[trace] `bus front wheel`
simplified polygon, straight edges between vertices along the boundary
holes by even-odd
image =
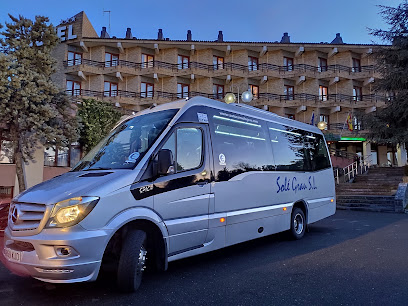
[[[137,290],[141,284],[142,276],[145,266],[147,252],[146,249],[146,233],[141,230],[130,230],[127,234],[123,242],[120,256],[117,274],[117,282],[119,289],[124,292],[133,292]]]

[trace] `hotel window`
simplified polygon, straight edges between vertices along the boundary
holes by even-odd
[[[58,148],[51,146],[47,148],[44,148],[44,166],[61,167],[73,167],[78,163],[80,159],[81,151],[79,143],[73,143],[70,147]]]
[[[293,68],[294,62],[293,58],[285,57],[284,58],[284,70],[287,71],[293,71]]]
[[[9,134],[9,131],[0,129],[0,164],[9,164],[14,163],[14,148],[13,143]]]
[[[327,59],[319,57],[318,62],[318,72],[324,72],[328,70],[328,68]]]
[[[356,101],[362,101],[363,97],[362,96],[362,88],[360,87],[354,86],[353,89],[353,100]]]
[[[107,97],[114,97],[118,95],[118,83],[108,82],[110,81],[105,81],[104,84],[104,96]]]
[[[154,84],[150,83],[142,82],[141,85],[141,92],[140,94],[141,98],[150,98],[154,96]]]
[[[327,101],[328,99],[328,87],[320,85],[319,88],[319,100],[322,101]]]
[[[106,52],[105,55],[105,67],[110,67],[117,66],[119,63],[119,55],[117,54],[110,53]]]
[[[224,97],[224,87],[223,85],[213,84],[213,89],[214,99],[222,100]]]
[[[70,66],[78,65],[82,64],[82,53],[74,52],[69,51],[68,54],[68,58],[67,65]]]
[[[188,98],[189,96],[189,85],[187,84],[178,83],[177,86],[177,98]]]
[[[361,72],[361,63],[360,59],[353,58],[352,61],[353,65],[352,68],[352,72]]]
[[[254,71],[258,70],[258,58],[250,56],[248,58],[248,67],[249,71]]]
[[[188,56],[178,55],[178,69],[185,69],[189,68],[189,64],[190,58]]]
[[[294,86],[285,85],[284,88],[284,97],[285,95],[284,99],[287,100],[294,100]]]
[[[319,122],[323,122],[322,121],[327,123],[327,126],[329,126],[329,115],[324,115],[320,114],[319,118]],[[326,130],[329,128],[327,127],[324,129]]]
[[[222,57],[217,56],[213,56],[213,66],[214,68],[212,69],[217,70],[224,69],[224,58]]]
[[[154,67],[154,57],[153,55],[143,54],[142,55],[142,63],[141,68],[149,68]]]
[[[81,95],[81,83],[77,81],[66,80],[66,91],[67,95],[72,96],[77,96]]]
[[[252,94],[254,99],[258,99],[259,97],[259,86],[255,85],[249,85],[249,88]]]

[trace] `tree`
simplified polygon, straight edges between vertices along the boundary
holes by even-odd
[[[105,137],[118,121],[122,115],[110,102],[98,101],[91,99],[84,99],[79,106],[78,114],[77,114],[80,119],[81,125],[79,142],[85,151],[89,151],[93,147],[104,137]]]
[[[12,150],[20,192],[26,189],[23,171],[23,163],[33,159],[33,154],[40,144],[52,143],[58,146],[68,146],[71,142],[76,140],[78,124],[72,104],[66,95],[62,93],[50,79],[54,71],[54,61],[51,56],[51,52],[58,42],[58,38],[54,27],[48,24],[48,18],[37,15],[34,21],[21,16],[17,18],[10,15],[11,23],[7,23],[0,40],[2,51],[0,55],[0,123],[8,129],[13,146]]]
[[[377,68],[383,77],[376,81],[376,89],[380,92],[387,93],[389,97],[389,101],[384,109],[378,110],[374,113],[366,115],[364,119],[366,126],[369,130],[368,138],[379,143],[404,144],[408,144],[408,3],[405,1],[397,7],[380,6],[380,13],[386,22],[390,26],[390,30],[370,29],[371,34],[385,42],[392,45],[379,47],[374,50],[374,55],[377,62]]]

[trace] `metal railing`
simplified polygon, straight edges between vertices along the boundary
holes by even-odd
[[[322,101],[322,96],[305,93],[289,94],[259,93],[256,99],[259,100],[284,102],[293,101],[299,101],[304,102],[309,101],[317,103],[320,102],[344,102],[357,103],[360,101],[354,101],[353,96],[349,96],[341,94],[335,94],[327,95],[327,100]],[[81,89],[75,89],[73,90],[66,90],[67,95],[74,96],[81,96],[100,97],[104,96],[109,97],[116,96],[123,97],[144,98],[146,97],[137,92],[119,90],[107,91],[97,91]],[[188,97],[198,96],[202,96],[214,99],[223,100],[225,93],[221,93],[213,94],[193,91],[188,93]],[[361,101],[388,101],[385,96],[373,95],[364,95]],[[179,93],[167,93],[157,95],[164,98],[173,99],[185,97],[185,93],[182,97]],[[327,129],[342,129],[343,127],[334,126],[330,123]],[[355,129],[361,130],[361,126],[355,126]],[[153,97],[154,95],[149,95],[149,97]]]
[[[340,181],[345,182],[349,182],[359,174],[364,174],[369,168],[371,164],[371,153],[370,155],[360,156],[356,154],[352,153],[344,152],[358,157],[358,159],[353,162],[345,167],[343,168],[339,168],[333,169],[334,171],[335,180],[337,184],[340,184]]]
[[[269,101],[277,100],[280,101],[295,101],[293,100],[302,101],[311,101],[316,103],[321,102],[347,102],[351,104],[355,104],[361,102],[387,102],[390,100],[385,96],[375,94],[356,96],[340,94],[318,95],[311,94],[305,93],[289,94],[283,95],[271,93],[259,93],[259,99],[263,99]]]
[[[342,65],[314,66],[306,64],[300,64],[281,66],[267,63],[253,64],[241,64],[230,62],[215,64],[209,64],[192,61],[187,63],[170,63],[161,61],[135,62],[118,59],[109,61],[98,61],[81,58],[63,61],[63,66],[68,67],[82,65],[104,68],[120,66],[138,69],[153,68],[160,68],[173,70],[194,69],[201,69],[210,71],[226,69],[227,70],[237,70],[246,72],[259,71],[276,71],[280,73],[306,72],[309,71],[315,73],[335,72],[333,73],[345,72],[351,74],[373,72],[375,72],[375,66],[371,65],[356,67],[350,67]]]

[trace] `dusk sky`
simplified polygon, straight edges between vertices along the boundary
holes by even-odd
[[[87,15],[99,35],[103,25],[109,28],[109,15],[102,12],[111,10],[110,36],[125,37],[126,27],[131,27],[133,36],[141,38],[157,39],[157,29],[162,28],[164,37],[184,40],[188,29],[192,30],[193,40],[216,40],[219,30],[223,31],[225,41],[280,41],[283,33],[288,32],[292,42],[331,42],[334,38],[336,33],[340,33],[345,43],[364,43],[381,42],[369,35],[367,27],[387,29],[387,26],[379,15],[378,4],[396,6],[403,0],[249,0],[245,1],[239,0],[231,1],[209,0],[205,1],[167,0],[144,1],[104,0],[97,1],[83,0],[58,1],[44,0],[18,0],[14,1],[6,0],[0,0],[0,24],[9,21],[8,13],[32,18],[36,15],[48,16],[53,24],[57,25],[60,21],[73,16],[83,10]]]

